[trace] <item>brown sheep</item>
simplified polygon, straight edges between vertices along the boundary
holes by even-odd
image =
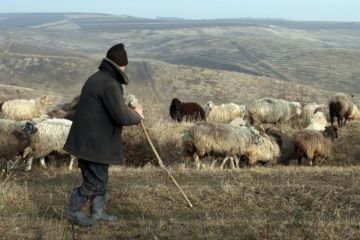
[[[30,136],[39,130],[31,124],[27,123],[20,129],[15,129],[9,132],[5,129],[0,129],[0,160],[1,164],[6,163],[4,162],[15,160],[19,156],[23,154],[25,148],[30,145]],[[8,167],[7,165],[7,170],[13,166]]]
[[[47,115],[51,118],[64,118],[68,113],[65,111],[61,109],[55,109],[57,110],[53,110],[47,113]]]
[[[337,122],[339,127],[345,126],[347,121],[353,110],[354,105],[349,97],[345,94],[341,93],[338,93],[330,99],[329,104],[329,111],[331,123],[332,126],[334,122],[334,118],[337,117]]]
[[[316,156],[321,156],[327,159],[331,156],[332,150],[332,144],[334,139],[338,137],[337,128],[333,126],[329,126],[331,127],[326,127],[324,132],[321,132],[313,130],[303,130],[295,134],[293,142],[294,147],[297,158],[300,165],[303,157],[307,158],[310,166],[314,164]]]
[[[205,121],[205,112],[203,108],[198,104],[193,102],[186,102],[188,103],[182,102],[177,98],[173,98],[171,103],[169,111],[170,113],[170,117],[174,120],[179,121],[177,122],[182,122],[182,120],[189,121],[201,121],[199,120]]]
[[[63,104],[61,107],[61,109],[67,112],[75,111],[79,102],[80,99],[80,95],[79,95],[75,97],[74,97],[72,101],[68,103]]]
[[[282,143],[281,136],[271,132],[267,130],[267,133],[263,132],[260,132],[259,144],[253,144],[248,147],[247,150],[244,155],[249,165],[252,166],[258,162],[265,163],[272,165],[278,163],[280,158],[281,152],[281,145]]]
[[[47,114],[50,118],[67,119],[72,121],[74,117],[77,106],[80,99],[80,95],[75,97],[74,97],[72,101],[71,102],[59,105],[49,112]]]

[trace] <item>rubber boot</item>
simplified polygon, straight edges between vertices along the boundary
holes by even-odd
[[[85,226],[91,226],[93,225],[95,221],[91,218],[87,217],[85,213],[81,211],[85,204],[87,200],[87,199],[80,194],[80,192],[78,188],[74,188],[70,196],[69,205],[65,212],[68,218],[72,221],[80,225]]]
[[[91,204],[91,218],[95,221],[99,220],[104,221],[114,222],[117,221],[117,217],[116,216],[108,215],[105,211],[105,196],[97,196],[93,198]]]

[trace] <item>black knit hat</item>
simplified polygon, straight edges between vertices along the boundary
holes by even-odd
[[[110,59],[118,65],[121,66],[125,66],[128,64],[128,60],[126,51],[122,42],[111,47],[107,52],[106,58]]]

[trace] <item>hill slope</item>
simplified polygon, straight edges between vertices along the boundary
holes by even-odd
[[[65,14],[31,14],[1,15],[0,26],[2,33],[0,44],[11,43],[63,50],[76,55],[84,56],[95,59],[100,59],[111,45],[120,41],[125,42],[131,60],[136,59],[148,61],[156,60],[176,64],[233,71],[259,76],[265,76],[281,80],[304,84],[317,88],[355,93],[360,92],[360,69],[357,64],[360,60],[359,23],[297,22],[273,20],[230,19],[204,20],[199,21],[175,19],[144,19],[132,17],[97,14]],[[16,53],[20,54],[25,49],[19,49]]]

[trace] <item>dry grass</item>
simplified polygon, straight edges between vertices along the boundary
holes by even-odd
[[[337,165],[316,167],[282,166],[246,168],[236,171],[213,169],[198,171],[194,170],[192,161],[185,160],[181,145],[181,137],[193,123],[176,123],[170,120],[164,106],[145,108],[145,124],[160,154],[195,206],[193,210],[188,208],[182,197],[164,172],[156,166],[156,161],[139,126],[125,128],[124,135],[126,161],[124,167],[112,167],[110,173],[109,193],[107,205],[110,212],[118,216],[120,220],[114,225],[99,224],[91,229],[71,225],[64,217],[64,210],[68,201],[69,193],[74,186],[81,183],[80,170],[68,171],[63,164],[50,164],[50,169],[45,171],[36,166],[33,172],[25,173],[19,168],[9,176],[3,175],[0,180],[0,239],[171,239],[356,239],[360,238],[360,185],[359,150],[360,122],[352,122],[346,127],[339,130],[339,137],[333,159],[328,162],[320,162],[319,165]],[[284,125],[284,154],[291,156],[291,137],[296,130]]]
[[[109,211],[121,219],[114,225],[99,224],[92,228],[73,227],[63,216],[70,189],[81,181],[79,171],[69,172],[64,169],[51,169],[47,172],[37,169],[31,173],[19,173],[9,182],[2,182],[0,196],[0,239],[71,239],[133,239],[342,239],[358,239],[360,235],[360,190],[359,186],[360,180],[359,167],[285,167],[244,169],[239,171],[197,171],[186,168],[177,168],[171,170],[194,204],[194,210],[188,208],[181,196],[165,174],[159,168],[151,167],[138,169],[119,167],[112,167],[110,173],[109,195],[107,205]]]

